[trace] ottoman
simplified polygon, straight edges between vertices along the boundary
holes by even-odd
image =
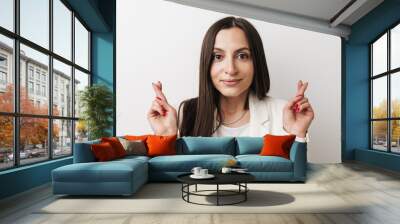
[[[147,182],[148,178],[148,169],[147,158],[128,158],[113,161],[101,162],[76,163],[60,167],[52,171],[53,189],[53,194],[84,195],[131,195],[137,191],[141,186]]]

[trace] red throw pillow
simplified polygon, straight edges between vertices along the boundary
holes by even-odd
[[[290,158],[290,149],[294,141],[296,136],[294,135],[275,136],[273,135],[267,134],[264,136],[263,143],[263,147],[261,150],[260,155],[265,156],[279,156],[288,159]]]
[[[117,157],[113,148],[111,144],[107,142],[103,142],[98,144],[93,144],[91,145],[91,149],[97,161],[107,161],[112,160],[117,158]]]
[[[175,155],[176,153],[176,141],[177,135],[167,136],[148,135],[146,142],[148,147],[148,156],[155,157],[153,156],[170,155]]]
[[[123,145],[122,145],[117,137],[103,137],[101,140],[101,142],[106,142],[110,143],[110,144],[114,150],[116,155],[118,158],[125,157],[126,155],[126,151],[123,147]]]

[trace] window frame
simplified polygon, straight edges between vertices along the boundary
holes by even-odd
[[[389,153],[398,155],[400,152],[392,152],[392,127],[391,123],[396,120],[400,121],[400,117],[392,117],[391,104],[392,104],[391,93],[392,88],[391,83],[392,76],[399,72],[400,72],[400,67],[391,69],[391,30],[397,26],[400,26],[400,21],[397,21],[388,28],[374,39],[368,43],[369,53],[369,108],[369,149],[375,151]],[[373,118],[373,81],[382,77],[386,77],[386,81],[387,91],[386,95],[387,101],[387,114],[386,118]],[[374,75],[373,72],[373,44],[386,34],[387,36],[387,53],[386,51],[387,59],[386,71],[382,73]],[[374,121],[387,121],[386,128],[387,128],[386,133],[387,136],[386,141],[386,151],[374,148],[373,129],[373,125],[372,125]]]
[[[1,76],[5,75],[4,76],[4,82],[3,84],[3,79],[0,77],[0,85],[5,86],[6,89],[6,87],[8,76],[7,72],[8,68],[8,63],[9,59],[8,59],[7,55],[5,55],[1,53],[0,52],[0,57],[4,59],[3,61],[5,61],[4,65],[0,64],[0,74],[4,74],[2,75]]]
[[[72,8],[65,0],[59,0],[71,13],[70,24],[71,22],[71,58],[67,59],[53,51],[53,33],[54,31],[53,26],[54,22],[53,13],[53,0],[48,0],[49,6],[49,45],[48,49],[27,39],[20,35],[20,0],[13,0],[13,7],[14,13],[13,18],[14,22],[13,26],[14,30],[12,31],[0,26],[0,34],[13,40],[13,63],[10,75],[14,77],[14,91],[13,96],[14,108],[13,112],[4,112],[0,111],[0,116],[8,117],[12,117],[13,121],[13,153],[14,157],[13,166],[0,168],[0,172],[25,166],[27,166],[52,160],[56,160],[68,157],[73,156],[75,139],[75,129],[76,123],[80,118],[75,116],[75,109],[73,106],[70,116],[59,116],[53,115],[53,99],[54,95],[53,84],[53,60],[57,60],[71,67],[71,91],[72,95],[71,104],[74,105],[75,101],[75,90],[74,86],[75,78],[75,69],[76,69],[88,75],[89,81],[88,86],[92,86],[91,51],[91,41],[92,31],[79,15]],[[48,106],[49,110],[46,115],[21,113],[20,108],[20,87],[21,83],[20,76],[20,45],[22,44],[48,56],[48,74],[45,86],[45,94],[48,98]],[[43,118],[47,119],[48,125],[47,147],[48,155],[41,160],[36,162],[21,164],[20,157],[20,118]],[[67,155],[57,156],[53,155],[54,149],[53,144],[53,123],[58,120],[62,120],[71,122],[71,135],[71,153]],[[81,23],[88,32],[88,70],[75,63],[75,18]],[[34,86],[34,92],[36,92],[35,85],[40,82],[42,87],[42,81],[41,77],[43,70],[39,71],[39,80],[35,79],[37,70],[33,66],[33,78],[32,80],[28,71],[26,75],[26,82],[32,81]],[[27,72],[31,67],[27,63]],[[36,96],[43,96],[41,94]]]
[[[6,72],[2,70],[0,70],[0,85],[6,85],[7,83],[7,81],[8,77]]]

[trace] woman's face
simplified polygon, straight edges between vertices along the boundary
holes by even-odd
[[[254,72],[252,57],[247,39],[244,32],[240,28],[234,27],[235,28],[223,29],[218,32],[215,40],[214,49],[213,60],[210,71],[212,82],[216,89],[225,97],[236,97],[246,92],[249,88],[253,80]]]

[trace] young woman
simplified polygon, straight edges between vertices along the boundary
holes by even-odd
[[[297,141],[305,141],[306,133],[314,117],[314,113],[310,103],[304,94],[309,83],[298,82],[296,96],[289,101],[273,98],[267,95],[270,88],[270,80],[265,56],[262,41],[256,29],[245,19],[232,17],[226,17],[213,24],[206,33],[202,45],[200,63],[199,96],[182,102],[179,107],[179,117],[177,112],[168,102],[162,91],[162,83],[152,83],[156,96],[147,115],[150,124],[156,135],[201,136],[263,136],[267,134],[281,135],[294,134]]]

